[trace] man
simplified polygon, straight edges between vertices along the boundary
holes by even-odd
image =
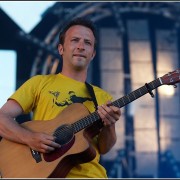
[[[33,111],[33,120],[49,120],[55,117],[65,108],[70,104],[65,100],[70,98],[68,92],[72,92],[82,99],[88,97],[87,101],[81,102],[89,109],[90,113],[95,111],[93,101],[88,99],[91,97],[88,92],[85,82],[87,77],[87,72],[89,64],[93,59],[95,55],[96,37],[95,27],[91,21],[83,18],[77,18],[65,26],[60,35],[58,49],[59,53],[62,57],[63,61],[63,66],[62,70],[59,74],[43,75],[38,75],[31,78],[20,87],[7,101],[0,110],[0,136],[1,136],[15,142],[25,144],[34,150],[43,153],[48,153],[53,151],[62,146],[56,142],[54,136],[43,132],[33,132],[20,126],[14,119],[19,115],[23,113],[28,113]],[[99,107],[97,111],[103,123],[103,127],[100,131],[99,135],[95,137],[92,142],[96,150],[96,157],[90,162],[77,165],[68,173],[67,177],[81,178],[106,178],[107,176],[104,168],[99,163],[100,154],[105,154],[112,148],[116,141],[115,124],[120,116],[120,109],[111,105],[112,97],[105,91],[93,85],[93,87]],[[68,123],[68,119],[65,119],[64,123]],[[55,102],[56,99],[59,103]]]

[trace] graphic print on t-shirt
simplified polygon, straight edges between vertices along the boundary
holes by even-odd
[[[53,104],[55,104],[57,106],[66,106],[70,105],[74,103],[84,103],[86,101],[92,101],[92,98],[86,97],[80,97],[76,95],[74,91],[69,91],[68,94],[68,98],[65,99],[65,100],[58,102],[58,98],[60,94],[60,92],[56,91],[49,91],[49,93],[53,95],[55,98],[53,98]]]

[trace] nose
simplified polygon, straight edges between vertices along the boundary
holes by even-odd
[[[84,42],[83,41],[79,41],[77,49],[78,48],[80,50],[84,50],[85,49],[84,44]]]

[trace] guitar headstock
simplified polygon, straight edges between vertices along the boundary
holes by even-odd
[[[170,72],[161,77],[161,80],[163,84],[170,85],[175,85],[175,84],[180,82],[180,69],[177,69],[177,70]]]

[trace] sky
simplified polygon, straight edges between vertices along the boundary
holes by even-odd
[[[27,33],[29,33],[36,25],[41,19],[41,16],[44,11],[49,7],[53,5],[56,1],[0,1],[0,7],[7,15],[11,17],[15,23],[16,23]],[[15,85],[16,78],[15,73],[16,75],[16,53],[13,51],[8,50],[4,51],[5,50],[0,50],[0,107],[5,103],[7,99],[15,90],[16,84]]]
[[[53,5],[56,1],[0,1],[0,7],[16,22],[25,32],[29,32],[41,19],[41,14],[49,7]]]

